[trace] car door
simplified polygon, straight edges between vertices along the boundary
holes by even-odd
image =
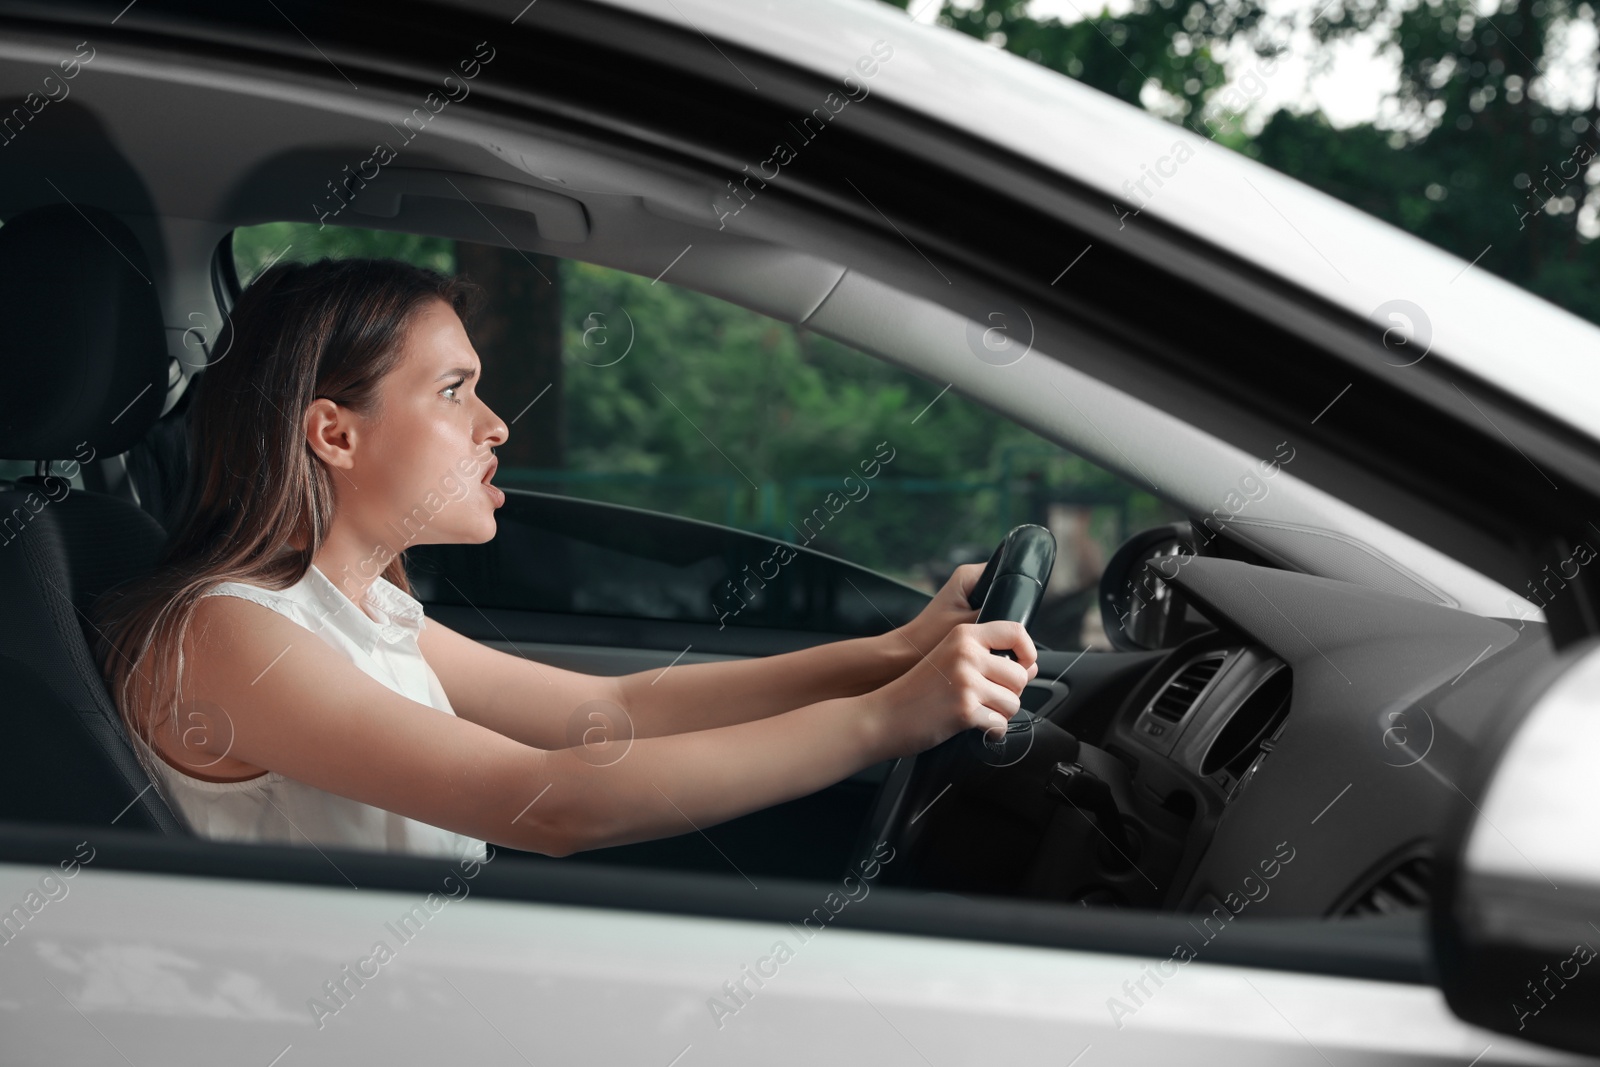
[[[1423,976],[1423,946],[1404,931],[1387,953],[1390,980],[1306,972],[1316,937],[1287,931],[1279,956],[1258,941],[1254,965],[1175,959],[1155,930],[1086,916],[1067,940],[1037,908],[919,899],[908,891],[779,879],[673,875],[576,864],[558,868],[497,854],[481,866],[261,846],[136,845],[113,831],[7,833],[0,897],[15,918],[0,952],[0,992],[7,1063],[142,1064],[429,1064],[445,1058],[509,1063],[812,1064],[820,1061],[934,1063],[1444,1063],[1575,1063],[1457,1023]],[[1196,935],[1161,929],[1174,946]]]

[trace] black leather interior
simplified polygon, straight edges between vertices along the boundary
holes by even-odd
[[[0,352],[7,375],[7,388],[0,391],[0,459],[68,459],[85,440],[99,457],[120,454],[145,435],[164,407],[169,362],[160,307],[151,271],[132,232],[115,215],[84,205],[59,204],[34,209],[7,220],[0,230]]]
[[[0,484],[0,683],[7,695],[0,705],[0,748],[7,766],[0,778],[0,818],[140,828],[171,834],[189,832],[154,789],[131,746],[90,650],[88,607],[106,589],[153,569],[167,534],[159,522],[138,506],[113,496],[70,487],[61,473]],[[169,365],[159,301],[148,261],[129,228],[113,215],[86,205],[57,204],[22,213],[0,226],[0,363],[9,384],[0,394],[0,459],[84,461],[118,455],[146,436],[165,402]]]
[[[137,490],[139,505],[170,532],[175,525],[188,471],[188,411],[204,371],[196,371],[173,409],[160,418],[144,437],[125,453],[128,474]]]

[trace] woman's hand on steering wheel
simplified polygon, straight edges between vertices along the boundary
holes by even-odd
[[[938,744],[965,729],[1001,729],[1020,708],[1021,689],[1037,674],[1037,651],[1024,626],[1016,621],[996,620],[983,623],[964,622],[951,626],[940,640],[905,673],[864,697],[877,720],[886,758],[914,755]],[[954,588],[964,604],[960,568],[945,588]],[[969,588],[983,568],[976,564],[964,581]],[[990,650],[1009,649],[1017,656],[1015,661]]]
[[[984,570],[984,563],[973,563],[959,566],[953,572],[944,585],[915,618],[900,628],[900,633],[903,637],[902,646],[915,649],[918,655],[924,655],[937,645],[956,626],[977,621],[980,605],[969,603],[969,595]]]

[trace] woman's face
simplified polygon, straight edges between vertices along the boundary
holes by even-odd
[[[349,522],[361,545],[385,545],[397,552],[418,543],[483,543],[496,534],[495,509],[504,503],[504,495],[485,482],[497,463],[490,450],[507,440],[508,426],[476,395],[482,365],[455,311],[444,300],[433,300],[411,316],[398,365],[379,384],[379,404],[373,417],[354,419],[355,439],[347,468],[335,470],[337,522]]]

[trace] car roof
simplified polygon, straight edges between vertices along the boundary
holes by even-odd
[[[1426,358],[1446,360],[1600,441],[1599,327],[1485,270],[1482,256],[1476,265],[1194,132],[1023,58],[948,28],[914,22],[904,11],[876,0],[592,0],[680,27],[687,25],[708,40],[708,63],[735,63],[714,46],[719,41],[785,61],[819,75],[842,78],[879,38],[894,46],[893,60],[880,64],[871,81],[871,92],[971,135],[1018,153],[1106,196],[1106,211],[1120,214],[1143,204],[1142,213],[1242,258],[1356,316],[1403,329],[1409,324]],[[1174,174],[1146,199],[1125,187],[1165,158]],[[1386,360],[1400,374],[1413,355],[1410,351]],[[458,6],[488,10],[487,0],[453,0]],[[1181,144],[1194,154],[1177,163]]]

